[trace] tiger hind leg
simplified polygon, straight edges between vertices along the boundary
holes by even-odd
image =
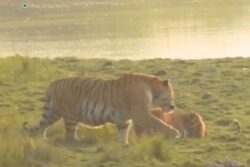
[[[28,122],[24,122],[23,125],[24,130],[28,131],[28,133],[34,136],[40,135],[44,136],[43,137],[46,141],[48,140],[47,135],[47,128],[53,124],[61,118],[60,114],[57,112],[53,110],[47,109],[49,110],[45,110],[42,116],[42,118],[37,126],[33,127],[29,127],[27,126]]]
[[[79,121],[74,119],[66,118],[64,118],[65,134],[66,141],[67,140],[74,141],[78,141],[80,140],[77,135],[77,130]]]

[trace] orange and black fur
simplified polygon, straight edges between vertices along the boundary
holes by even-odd
[[[207,132],[206,126],[204,122],[202,117],[197,113],[193,112],[176,112],[178,111],[165,112],[161,109],[152,109],[151,111],[152,115],[153,115],[161,120],[167,124],[171,125],[172,126],[176,129],[178,129],[181,134],[181,137],[185,137],[202,138],[206,136]],[[140,136],[143,134],[150,132],[152,133],[151,129],[145,129],[141,127],[137,126],[134,126],[135,131],[136,135]]]
[[[62,118],[64,122],[66,134],[65,133],[66,138],[77,139],[76,131],[79,123],[94,127],[102,125],[109,122],[113,123],[117,126],[119,133],[120,140],[123,144],[128,142],[128,134],[131,120],[137,125],[144,128],[150,128],[162,133],[169,137],[175,137],[178,135],[178,131],[150,114],[150,109],[157,107],[163,108],[165,111],[169,111],[174,108],[173,97],[173,91],[172,86],[169,80],[163,80],[153,75],[139,74],[125,74],[117,79],[109,80],[105,80],[94,78],[67,78],[54,81],[48,88],[46,101],[42,118],[37,126],[32,128],[27,126],[27,121],[23,125],[25,129],[32,133],[44,134],[46,138],[46,128]]]

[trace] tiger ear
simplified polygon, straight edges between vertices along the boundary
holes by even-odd
[[[166,86],[170,84],[170,79],[167,79],[163,81],[163,84]]]

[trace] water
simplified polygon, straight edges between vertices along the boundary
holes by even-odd
[[[52,57],[74,56],[82,58],[136,59],[162,58],[183,59],[217,58],[230,57],[250,57],[250,1],[246,0],[171,0],[168,1],[162,0],[151,1],[149,0],[87,0],[83,1],[77,0],[68,1],[60,0],[55,0],[51,1],[47,0],[42,1],[38,0],[27,1],[28,7],[22,9],[22,1],[7,1],[0,0],[0,56],[4,57],[13,55],[17,53],[28,56],[41,57]]]

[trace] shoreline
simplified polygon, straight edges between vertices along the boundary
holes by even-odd
[[[228,59],[232,60],[237,59],[250,59],[250,55],[248,56],[243,56],[227,57],[209,58],[210,57],[202,58],[182,58],[184,59],[178,58],[159,57],[149,58],[143,58],[133,59],[124,57],[118,58],[112,58],[94,57],[88,57],[70,56],[61,56],[51,57],[31,56],[28,54],[21,54],[15,53],[17,54],[6,55],[8,56],[2,56],[5,54],[0,54],[0,59],[10,58],[17,57],[30,58],[47,59],[51,60],[62,59],[69,59],[88,60],[100,60],[117,61],[121,61],[125,60],[132,61],[137,61],[158,60],[162,60],[181,61],[196,61],[215,60],[219,60]]]

